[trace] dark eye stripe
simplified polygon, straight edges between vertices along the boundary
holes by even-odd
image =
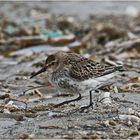
[[[51,62],[50,65],[54,65],[55,63],[56,62]]]

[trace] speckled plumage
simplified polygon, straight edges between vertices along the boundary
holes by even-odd
[[[57,88],[61,91],[64,92],[70,92],[74,93],[79,92],[81,93],[87,90],[90,90],[95,88],[99,85],[107,80],[107,79],[112,77],[114,72],[119,70],[122,69],[122,66],[110,66],[93,61],[89,59],[83,57],[75,53],[63,52],[58,52],[54,54],[49,56],[46,60],[43,70],[43,71],[35,73],[32,77],[35,76],[40,73],[46,71],[47,76],[50,82]]]

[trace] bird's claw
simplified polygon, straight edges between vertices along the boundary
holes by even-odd
[[[90,105],[84,105],[80,107],[80,111],[81,113],[85,111],[83,110],[89,109],[91,107],[93,110],[93,104],[88,104]]]

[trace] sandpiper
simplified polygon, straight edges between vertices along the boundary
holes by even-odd
[[[47,58],[43,68],[37,72],[32,75],[31,78],[35,76],[44,72],[46,73],[47,77],[51,84],[55,86],[60,92],[66,92],[76,94],[76,92],[79,96],[76,99],[70,100],[63,102],[58,105],[62,105],[66,103],[69,103],[73,101],[80,100],[81,98],[82,93],[86,92],[90,93],[90,104],[87,106],[91,106],[93,104],[92,101],[92,96],[91,91],[96,89],[101,85],[105,83],[108,79],[113,77],[114,76],[114,72],[122,70],[123,66],[110,66],[105,64],[101,64],[98,62],[85,58],[80,55],[75,53],[61,51],[51,55]]]

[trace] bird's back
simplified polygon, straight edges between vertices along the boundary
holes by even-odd
[[[101,77],[123,69],[123,66],[112,66],[104,64],[100,64],[100,63],[86,58],[82,57],[79,55],[72,53],[73,54],[69,54],[67,58],[67,63],[69,63],[68,67],[69,71],[69,73],[70,77],[79,81],[81,81],[88,80],[88,79]]]

